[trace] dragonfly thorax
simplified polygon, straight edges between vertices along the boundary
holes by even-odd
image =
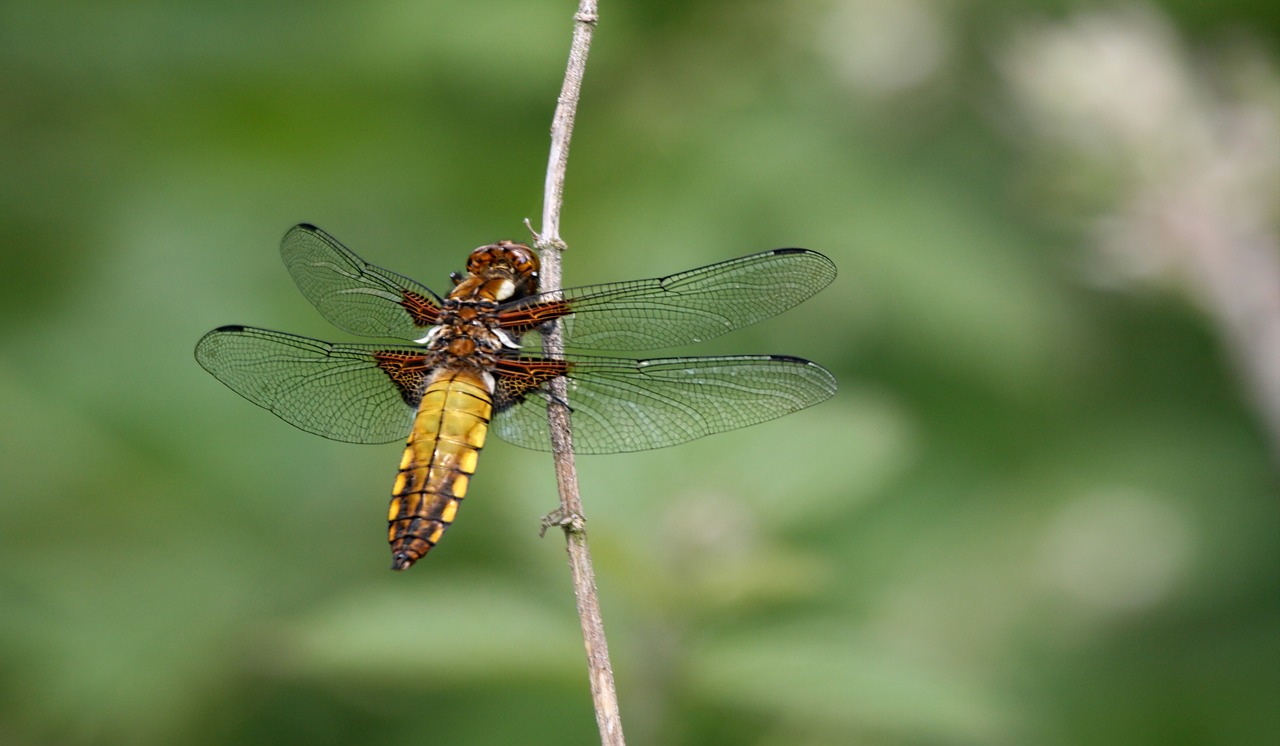
[[[458,366],[470,368],[484,368],[492,366],[504,349],[519,349],[519,344],[499,326],[496,312],[497,304],[491,301],[448,298],[442,306],[439,321],[420,341],[434,355],[433,366]]]

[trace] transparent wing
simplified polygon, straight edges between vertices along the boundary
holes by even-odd
[[[431,290],[408,278],[365,262],[334,238],[315,226],[300,224],[290,229],[281,242],[281,254],[285,264],[300,290],[330,323],[355,335],[419,340],[437,320],[440,300]]]
[[[382,443],[404,438],[410,430],[415,410],[411,403],[427,372],[421,348],[404,346],[338,345],[280,332],[241,326],[226,326],[209,332],[196,344],[195,356],[200,365],[237,393],[300,429],[335,440],[357,443]]]
[[[501,361],[498,366],[497,413],[493,421],[493,432],[502,439],[527,448],[550,451],[545,380],[568,370],[568,398],[576,453],[603,454],[660,448],[773,419],[821,402],[834,394],[837,383],[829,371],[807,360],[783,356],[691,357],[639,360],[570,356],[558,361],[529,358]]]
[[[776,249],[660,278],[566,288],[560,301],[543,293],[513,302],[499,312],[502,325],[524,331],[553,318],[565,318],[567,332],[566,346],[579,349],[620,350],[658,349],[696,343],[771,317],[800,303],[828,285],[836,275],[835,263],[821,254],[803,249]],[[535,334],[525,339],[530,350],[539,343]]]

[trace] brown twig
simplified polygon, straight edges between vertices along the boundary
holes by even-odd
[[[616,693],[586,533],[574,462],[566,384],[562,377],[550,382],[549,423],[561,506],[543,525],[560,525],[565,533],[569,560],[588,662],[591,691],[602,745],[623,746],[624,740]],[[566,246],[558,233],[570,139],[592,34],[598,18],[596,0],[580,0],[566,72],[551,127],[551,144],[545,188],[541,230],[536,242],[541,259],[541,281],[544,291],[561,288],[561,254]],[[563,335],[560,323],[556,322],[544,338],[544,351],[550,357],[563,353]]]

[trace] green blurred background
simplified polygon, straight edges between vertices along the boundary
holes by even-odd
[[[782,420],[663,451],[579,460],[624,720],[632,744],[1263,744],[1280,743],[1280,258],[1280,21],[1270,0],[1141,4],[918,0],[604,2],[575,135],[564,216],[568,285],[654,276],[778,246],[807,246],[832,256],[842,275],[806,305],[696,351],[789,353],[822,361],[842,382],[834,400]],[[538,518],[556,505],[550,457],[492,441],[460,519],[439,549],[405,575],[388,572],[384,516],[400,447],[351,447],[299,432],[223,388],[191,359],[196,338],[218,324],[247,323],[342,341],[292,286],[275,249],[290,224],[314,221],[370,260],[441,288],[475,245],[527,235],[520,220],[539,216],[549,123],[569,43],[573,0],[445,2],[60,2],[0,4],[0,744],[588,744],[596,738],[562,538],[537,539]]]

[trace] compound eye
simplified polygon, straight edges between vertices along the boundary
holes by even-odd
[[[496,247],[493,245],[487,245],[475,249],[469,256],[466,266],[467,273],[474,275],[481,274],[492,265],[495,259],[494,253]]]
[[[540,268],[539,260],[535,252],[526,245],[514,243],[509,243],[504,246],[509,253],[513,267],[519,275],[536,274]]]

